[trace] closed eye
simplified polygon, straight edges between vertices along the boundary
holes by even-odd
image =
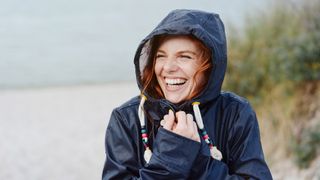
[[[156,54],[155,58],[157,59],[158,58],[162,58],[166,56],[163,54]]]
[[[192,59],[192,57],[188,55],[182,55],[179,57],[187,59]]]

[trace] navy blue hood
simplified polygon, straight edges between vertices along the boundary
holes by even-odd
[[[145,65],[148,58],[149,52],[147,51],[150,41],[154,36],[166,34],[171,35],[192,35],[204,43],[212,52],[212,60],[213,68],[207,86],[199,96],[194,98],[193,101],[198,101],[202,103],[212,100],[219,96],[227,65],[227,49],[225,32],[223,23],[220,19],[218,14],[203,12],[205,11],[178,9],[180,10],[175,10],[169,13],[159,24],[140,44],[136,52],[134,60],[137,82],[141,91],[142,89],[141,76]],[[147,94],[145,94],[149,100],[155,100]]]

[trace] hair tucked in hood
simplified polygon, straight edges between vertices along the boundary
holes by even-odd
[[[143,86],[141,80],[142,74],[148,59],[149,51],[150,41],[154,36],[166,34],[169,35],[192,35],[202,42],[211,50],[213,67],[206,87],[200,95],[192,100],[203,103],[216,98],[220,93],[226,69],[227,61],[227,50],[224,26],[218,14],[203,12],[205,11],[178,9],[180,10],[175,10],[169,13],[149,35],[144,39],[143,39],[138,48],[134,59],[137,83],[142,92]],[[146,94],[145,94],[149,100],[154,98]]]

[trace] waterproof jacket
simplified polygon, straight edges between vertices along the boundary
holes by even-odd
[[[213,66],[207,86],[200,95],[191,100],[178,105],[170,102],[165,99],[157,99],[146,94],[147,99],[144,106],[146,117],[153,122],[147,121],[146,125],[150,139],[149,143],[153,153],[150,160],[147,164],[143,156],[145,149],[141,137],[141,127],[138,112],[140,97],[135,97],[113,110],[107,129],[105,142],[106,154],[106,160],[102,176],[103,180],[112,179],[142,179],[146,180],[161,179],[188,179],[192,180],[203,179],[273,179],[265,161],[261,145],[258,122],[255,113],[247,100],[229,92],[222,92],[221,87],[225,74],[227,62],[227,53],[225,33],[223,24],[218,15],[201,11],[191,10],[174,10],[168,14],[152,32],[142,41],[137,50],[134,61],[138,86],[142,89],[141,77],[148,55],[147,47],[150,39],[156,35],[169,34],[184,34],[193,35],[205,44],[212,52],[212,62]],[[200,102],[200,109],[204,126],[213,143],[221,152],[223,157],[221,161],[211,158],[208,145],[202,139],[200,143],[171,132],[159,126],[160,121],[169,109],[193,114],[192,107],[192,102]]]

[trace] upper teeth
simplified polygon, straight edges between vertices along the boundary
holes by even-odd
[[[178,84],[182,84],[186,82],[186,80],[180,79],[170,79],[166,78],[165,81],[167,84],[172,85]]]

